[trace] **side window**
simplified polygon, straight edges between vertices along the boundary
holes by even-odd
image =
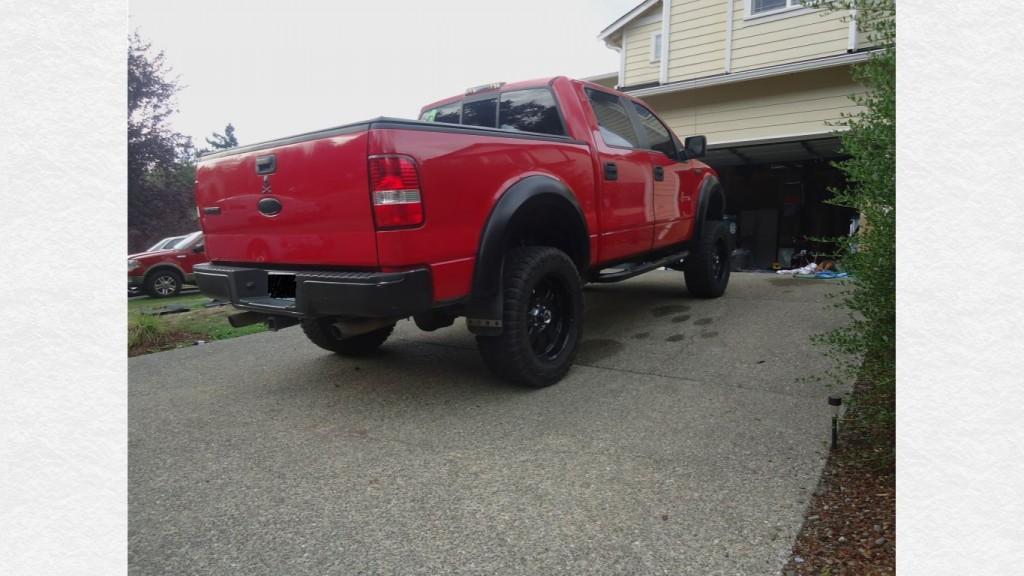
[[[675,153],[675,147],[669,129],[663,125],[653,113],[643,106],[631,101],[638,116],[647,141],[649,148],[663,153],[670,157],[674,157]]]
[[[420,120],[425,121],[447,123],[460,124],[460,102],[454,103],[424,111],[421,115]]]
[[[597,118],[601,135],[606,144],[610,146],[632,148],[640,147],[639,139],[624,107],[619,97],[605,92],[586,88],[588,98]]]
[[[564,136],[565,132],[552,94],[549,90],[541,88],[502,93],[500,99],[498,124],[499,128]]]
[[[462,125],[490,127],[493,128],[497,126],[497,97],[462,103]]]

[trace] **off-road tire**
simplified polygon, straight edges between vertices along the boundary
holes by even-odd
[[[328,318],[318,318],[316,319],[305,319],[300,322],[303,331],[309,340],[321,348],[340,355],[353,357],[366,356],[375,352],[387,339],[391,334],[394,328],[394,324],[373,331],[343,339],[337,338],[329,328],[336,319]]]
[[[503,379],[529,387],[540,388],[554,384],[565,376],[574,361],[582,335],[583,317],[582,283],[575,265],[565,253],[552,247],[533,246],[516,248],[506,254],[503,269],[503,332],[497,336],[477,336],[478,348],[485,363],[492,372]],[[539,353],[536,348],[546,349]]]
[[[691,295],[700,298],[717,298],[723,294],[728,284],[731,269],[730,264],[731,254],[733,250],[733,241],[729,231],[728,223],[723,221],[707,221],[698,244],[684,263],[684,276],[687,289]]]
[[[184,280],[181,274],[176,270],[172,268],[162,268],[151,272],[146,276],[143,288],[146,294],[154,298],[163,298],[175,296],[180,293]]]

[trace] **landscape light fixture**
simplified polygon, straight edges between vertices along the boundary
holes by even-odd
[[[841,396],[829,396],[828,402],[832,409],[831,447],[833,450],[837,448],[838,444],[838,422],[841,404],[842,404],[842,400]]]

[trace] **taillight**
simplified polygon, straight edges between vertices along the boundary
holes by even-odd
[[[369,168],[370,186],[373,202],[374,215],[377,229],[414,226],[422,224],[424,217],[423,207],[416,164],[412,158],[405,156],[386,155],[369,157]]]

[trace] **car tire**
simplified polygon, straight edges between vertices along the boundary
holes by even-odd
[[[175,296],[180,293],[183,282],[183,278],[181,274],[175,270],[170,268],[162,268],[149,273],[146,278],[144,284],[144,291],[150,296],[154,298],[163,298]]]
[[[727,221],[706,221],[702,235],[696,248],[684,262],[684,274],[686,286],[691,295],[700,298],[717,298],[723,294],[728,284],[731,270],[730,261],[733,244]]]
[[[366,333],[342,339],[338,338],[331,329],[331,325],[336,321],[332,318],[302,319],[301,326],[303,331],[309,340],[321,348],[345,356],[357,357],[371,354],[378,350],[391,334],[396,324],[394,324]]]
[[[506,255],[503,270],[503,301],[502,334],[495,336],[477,336],[478,347],[485,363],[494,374],[508,381],[534,388],[546,387],[559,381],[567,374],[576,356],[582,335],[583,311],[582,283],[575,265],[565,253],[555,248],[538,246],[516,248]]]

